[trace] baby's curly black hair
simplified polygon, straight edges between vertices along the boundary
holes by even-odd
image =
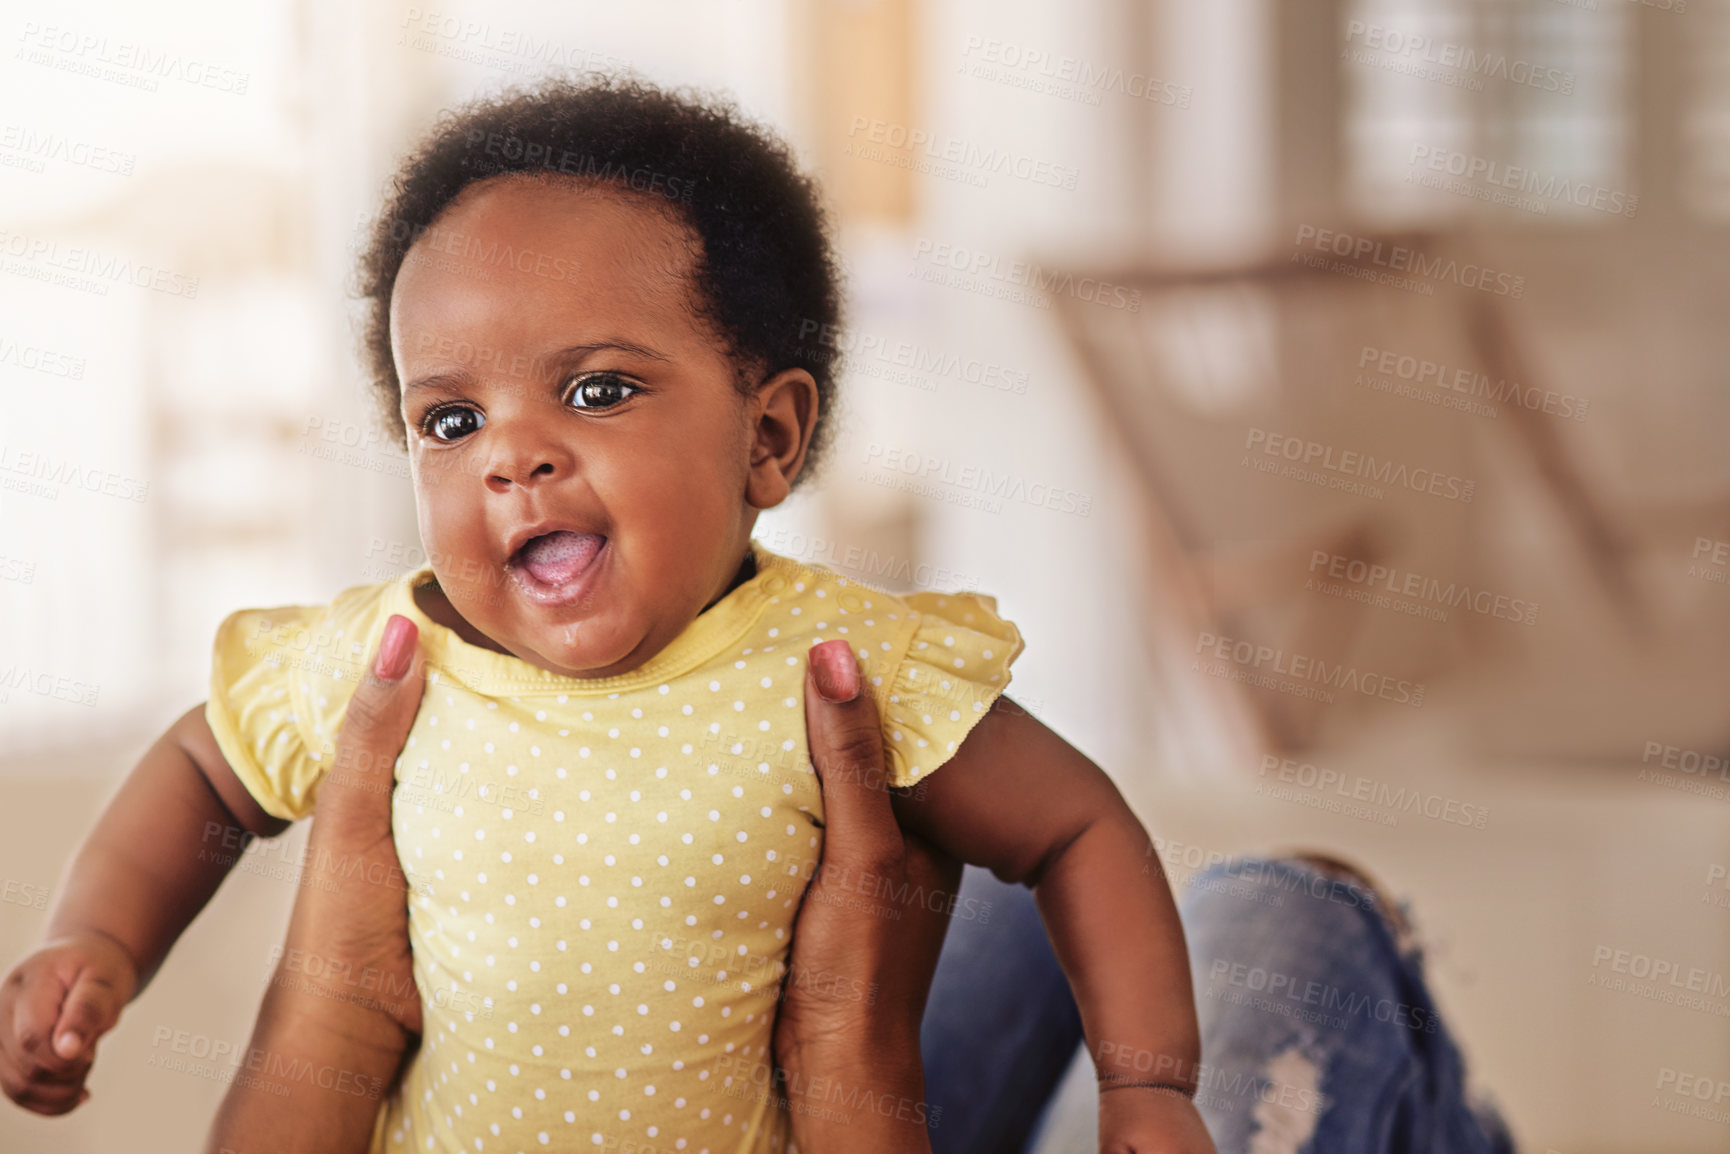
[[[839,327],[843,293],[828,222],[814,181],[800,172],[789,147],[770,130],[750,121],[730,101],[684,89],[666,91],[638,78],[598,75],[580,80],[551,79],[449,110],[398,168],[359,264],[359,294],[366,303],[364,354],[386,429],[406,448],[407,436],[400,411],[400,385],[391,351],[389,317],[391,294],[408,250],[469,184],[511,173],[569,177],[597,183],[672,211],[694,229],[703,246],[693,269],[692,307],[725,344],[741,394],[772,372],[802,367],[817,381],[820,416],[795,487],[814,473],[831,439],[838,353],[831,336]]]

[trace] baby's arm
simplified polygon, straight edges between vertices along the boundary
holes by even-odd
[[[1183,1096],[1197,1090],[1199,1037],[1183,932],[1170,891],[1143,827],[1104,771],[1007,698],[1001,698],[969,733],[954,757],[922,782],[922,790],[895,794],[893,806],[902,825],[965,861],[990,868],[1000,879],[1030,885],[1078,1004],[1101,1090],[1119,1089],[1102,1100],[1102,1141],[1108,1117],[1145,1113],[1143,1119],[1169,1112],[1194,1115]],[[1200,1122],[1187,1117],[1158,1125],[1162,1133]]]
[[[13,1101],[43,1114],[61,1114],[78,1105],[97,1039],[114,1024],[125,1005],[147,984],[176,940],[210,898],[239,857],[245,832],[272,837],[290,824],[263,811],[219,752],[201,704],[180,717],[144,756],[111,801],[68,868],[40,948],[17,965],[0,986],[0,1087]]]

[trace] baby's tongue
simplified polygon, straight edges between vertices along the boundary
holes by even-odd
[[[519,564],[540,582],[551,585],[560,585],[575,579],[589,566],[604,543],[604,537],[594,534],[583,534],[567,531],[557,531],[531,539],[519,552]]]

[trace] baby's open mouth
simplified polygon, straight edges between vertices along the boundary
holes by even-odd
[[[567,584],[581,576],[595,560],[606,540],[602,535],[561,530],[530,538],[512,557],[509,563],[542,584],[555,587]]]

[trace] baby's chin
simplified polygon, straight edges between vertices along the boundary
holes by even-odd
[[[645,603],[643,582],[631,580],[613,542],[609,539],[598,555],[577,575],[556,585],[540,580],[508,563],[482,590],[476,581],[457,579],[458,594],[470,594],[462,603],[475,611],[462,613],[474,627],[497,646],[539,668],[565,677],[595,679],[625,675],[648,663],[690,624],[690,617],[668,620],[679,611],[665,604]],[[541,576],[556,576],[550,568],[542,566]],[[475,568],[458,572],[472,579]]]
[[[649,627],[623,619],[618,612],[590,613],[572,621],[561,623],[519,617],[502,640],[520,659],[559,675],[577,678],[613,677],[628,673],[651,661],[658,649],[651,651]]]

